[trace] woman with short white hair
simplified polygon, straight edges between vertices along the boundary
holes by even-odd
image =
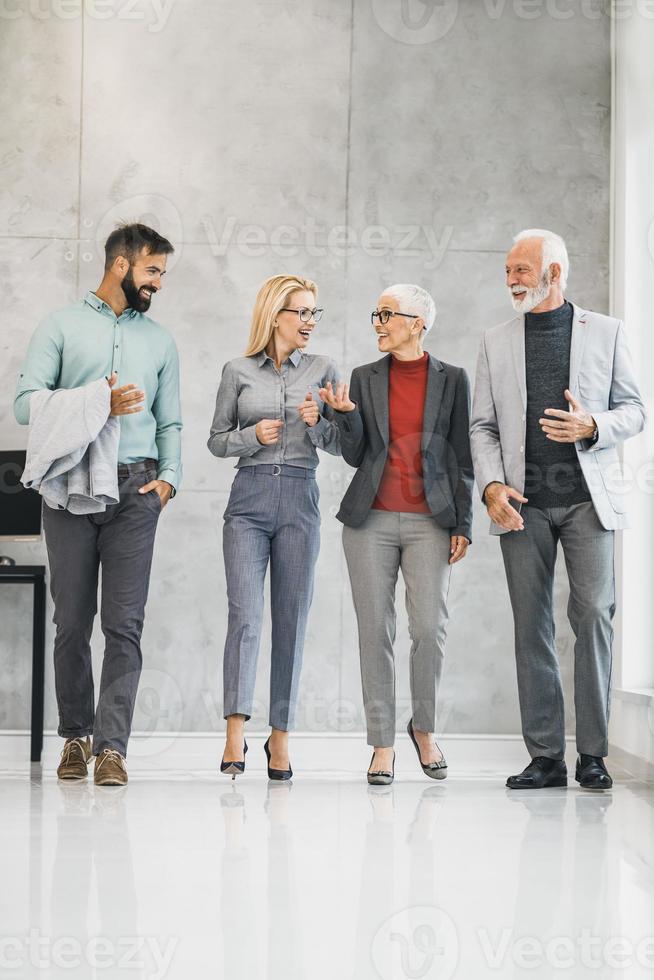
[[[344,459],[357,469],[336,517],[344,523],[343,540],[358,625],[362,681],[368,743],[375,748],[366,778],[373,784],[391,783],[394,775],[395,699],[395,593],[398,571],[402,570],[411,638],[410,669],[412,712],[407,728],[426,776],[442,780],[447,774],[447,764],[435,740],[436,698],[442,669],[447,621],[447,599],[452,566],[464,557],[471,539],[473,474],[468,433],[470,388],[466,372],[423,351],[423,339],[434,323],[436,312],[432,296],[418,285],[398,284],[385,289],[371,318],[382,359],[354,369],[350,384],[327,385],[320,395],[335,412]]]

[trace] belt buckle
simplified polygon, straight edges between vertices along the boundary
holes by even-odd
[[[273,466],[273,470],[272,474],[273,476],[277,476],[281,475],[282,469],[281,471],[281,466],[278,464],[272,464]]]

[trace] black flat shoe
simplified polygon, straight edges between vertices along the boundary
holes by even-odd
[[[243,774],[245,770],[245,760],[241,761],[224,761],[224,758],[220,764],[220,772],[226,774],[231,774],[233,780],[237,774]],[[248,749],[247,743],[244,739],[244,755],[247,753]]]
[[[607,770],[602,758],[584,754],[580,754],[576,764],[575,778],[582,788],[588,789],[601,790],[609,789],[613,786],[613,781]]]
[[[444,779],[447,775],[447,764],[444,756],[441,761],[427,764],[422,763],[419,746],[415,737],[411,718],[407,725],[407,731],[416,751],[423,773],[433,779]]]
[[[267,767],[268,778],[272,780],[290,780],[294,774],[289,764],[289,770],[281,770],[270,768],[270,760],[271,756],[269,746],[270,737],[269,736],[264,745],[264,750],[266,754],[268,764]]]
[[[556,760],[546,757],[535,757],[522,773],[511,776],[507,779],[506,786],[512,789],[537,789],[567,786],[567,768],[564,760]]]
[[[370,785],[388,785],[392,783],[394,778],[394,774],[395,752],[393,754],[393,767],[391,772],[379,770],[375,771],[367,770],[367,780]],[[373,763],[375,755],[374,750],[370,765]]]

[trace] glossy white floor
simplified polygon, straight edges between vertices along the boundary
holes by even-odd
[[[616,784],[611,794],[580,791],[572,779],[567,790],[510,793],[503,785],[505,775],[453,774],[443,783],[432,783],[420,774],[400,774],[391,788],[371,787],[353,775],[298,773],[291,785],[268,783],[263,772],[248,772],[234,783],[215,773],[136,773],[124,789],[57,783],[50,771],[0,775],[2,832],[0,976],[27,978],[139,978],[255,980],[305,980],[514,977],[650,977],[654,971],[654,786],[632,778],[613,765]]]

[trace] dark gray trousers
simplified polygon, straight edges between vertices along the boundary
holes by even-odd
[[[54,651],[55,684],[59,715],[58,735],[67,738],[93,734],[93,751],[96,755],[106,748],[113,748],[126,755],[142,662],[140,643],[147,597],[155,534],[162,503],[155,490],[141,496],[136,490],[157,476],[153,469],[119,479],[120,500],[100,514],[76,515],[64,510],[54,510],[44,504],[43,519],[50,570],[50,583],[56,628]],[[90,639],[97,607],[98,574],[102,567],[101,626],[106,640],[98,701],[95,711]]]
[[[614,531],[603,529],[591,501],[564,508],[539,509],[528,505],[521,508],[525,526],[523,531],[504,533],[500,539],[514,619],[516,661],[523,736],[530,755],[563,760],[565,752],[564,700],[555,645],[555,630],[553,614],[553,584],[558,542],[561,541],[569,582],[568,618],[576,638],[574,650],[574,693],[577,749],[581,753],[602,757],[607,756],[613,630],[612,622],[615,611],[614,566]]]

